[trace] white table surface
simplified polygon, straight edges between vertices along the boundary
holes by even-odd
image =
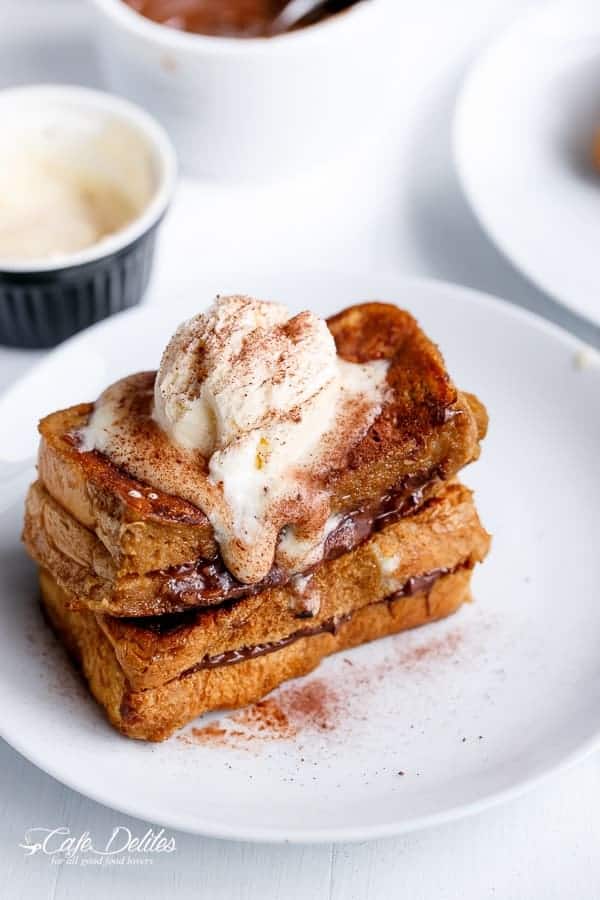
[[[368,159],[343,161],[334,170],[313,174],[274,189],[232,188],[199,185],[183,190],[165,227],[149,303],[168,297],[169,273],[189,255],[206,260],[211,271],[243,270],[261,263],[294,268],[391,268],[456,281],[500,295],[561,324],[588,343],[600,346],[600,330],[571,315],[528,284],[499,254],[480,231],[459,190],[449,153],[449,128],[453,103],[465,66],[482,44],[534,2],[519,0],[379,0],[388,3],[390,19],[397,21],[399,65],[405,67],[397,85],[398,104],[387,133],[372,149]],[[94,867],[56,865],[40,854],[27,858],[19,846],[27,827],[66,825],[75,836],[87,831],[101,843],[118,824],[140,836],[147,825],[106,809],[61,786],[0,743],[0,895],[9,898],[151,898],[155,897],[246,898],[344,898],[437,898],[579,898],[600,897],[600,758],[597,754],[516,801],[467,820],[401,838],[364,844],[314,847],[270,846],[229,843],[176,834],[177,851],[146,866]],[[102,84],[93,56],[88,11],[84,0],[2,0],[2,28],[0,32],[0,86],[38,81],[57,81]],[[6,386],[42,355],[0,348],[0,386]],[[190,224],[188,246],[173,226],[185,220]]]

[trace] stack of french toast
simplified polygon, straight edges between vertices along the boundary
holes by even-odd
[[[352,307],[324,322],[307,313],[294,317],[247,297],[219,298],[210,310],[184,324],[169,343],[159,371],[136,374],[110,387],[98,401],[55,412],[41,421],[37,480],[28,492],[24,530],[25,547],[38,565],[44,612],[112,723],[126,736],[158,742],[206,711],[238,707],[260,699],[283,682],[312,671],[326,655],[447,616],[469,599],[472,570],[488,552],[489,536],[480,523],[471,492],[456,479],[458,471],[477,458],[487,425],[486,410],[473,395],[460,392],[451,381],[439,352],[409,314],[389,304],[367,303]]]

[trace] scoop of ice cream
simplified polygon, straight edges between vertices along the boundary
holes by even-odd
[[[208,310],[180,326],[165,350],[152,394],[140,394],[137,375],[111,386],[97,402],[82,439],[82,448],[101,450],[141,481],[187,499],[203,510],[211,522],[226,567],[243,583],[260,582],[275,563],[292,572],[302,571],[321,560],[325,539],[336,521],[322,473],[342,465],[348,451],[373,423],[387,394],[387,360],[355,364],[340,359],[326,323],[308,311],[291,317],[284,306],[240,296],[218,298]]]
[[[155,384],[155,419],[174,442],[188,449],[197,449],[208,458],[216,450],[223,450],[249,432],[286,421],[298,421],[307,404],[335,381],[337,374],[335,344],[326,324],[312,313],[304,312],[290,318],[286,307],[241,296],[219,297],[207,311],[194,317],[179,328],[165,350]]]
[[[379,411],[385,388],[387,362],[379,361],[358,365],[338,359],[335,343],[326,323],[307,310],[291,318],[286,307],[243,296],[218,297],[210,308],[182,325],[167,346],[155,381],[154,418],[172,442],[187,452],[198,451],[208,460],[208,483],[217,489],[219,500],[206,509],[227,566],[241,581],[254,582],[266,575],[274,561],[295,572],[319,560],[328,525],[329,501],[313,477],[322,459],[335,446],[353,442],[371,423]],[[293,523],[303,523],[298,535]],[[285,538],[276,545],[283,528]]]

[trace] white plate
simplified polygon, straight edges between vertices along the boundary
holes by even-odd
[[[165,341],[178,321],[195,310],[195,297],[209,298],[218,291],[244,290],[326,314],[363,297],[389,298],[411,309],[441,346],[458,384],[477,392],[488,405],[492,423],[481,460],[464,477],[477,490],[482,519],[494,536],[493,554],[475,575],[476,601],[449,620],[334,657],[301,683],[327,686],[323,716],[333,729],[302,728],[294,741],[260,735],[232,746],[214,746],[176,738],[157,746],[125,740],[113,731],[73,675],[38,614],[34,571],[19,546],[21,503],[0,518],[1,590],[0,699],[2,735],[20,752],[62,782],[107,805],[157,823],[207,835],[265,841],[360,840],[407,831],[469,813],[516,794],[552,770],[592,749],[600,735],[600,604],[596,595],[600,576],[600,483],[598,472],[600,369],[575,365],[578,343],[563,332],[502,302],[456,287],[385,274],[201,278],[191,294],[183,283],[166,306],[143,309],[114,318],[64,345],[0,401],[0,419],[11,424],[4,446],[14,459],[35,449],[35,416],[76,399],[91,399],[107,381],[131,370],[155,365]]]
[[[575,311],[600,324],[600,304],[598,246],[600,231],[600,172],[594,172],[590,159],[593,133],[600,127],[600,6],[596,0],[562,0],[526,15],[480,57],[470,72],[458,102],[454,131],[455,160],[466,195],[485,230],[509,259],[543,290]]]

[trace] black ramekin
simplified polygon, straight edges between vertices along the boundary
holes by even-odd
[[[79,331],[113,314],[138,304],[143,296],[148,283],[152,268],[157,222],[153,228],[130,245],[103,258],[82,265],[34,273],[0,272],[0,343],[8,346],[26,348],[46,348],[54,346]]]
[[[44,264],[43,260],[13,264],[0,261],[0,345],[27,348],[47,348],[57,344],[79,331],[113,314],[138,304],[143,296],[151,274],[157,230],[165,214],[174,186],[176,165],[174,151],[163,129],[147,114],[127,101],[99,92],[77,87],[43,85],[10,89],[0,92],[0,112],[6,105],[31,116],[40,105],[56,104],[59,113],[64,108],[69,116],[79,109],[87,116],[114,118],[134,129],[143,142],[145,154],[151,159],[155,184],[152,197],[140,215],[126,227],[86,250]]]

